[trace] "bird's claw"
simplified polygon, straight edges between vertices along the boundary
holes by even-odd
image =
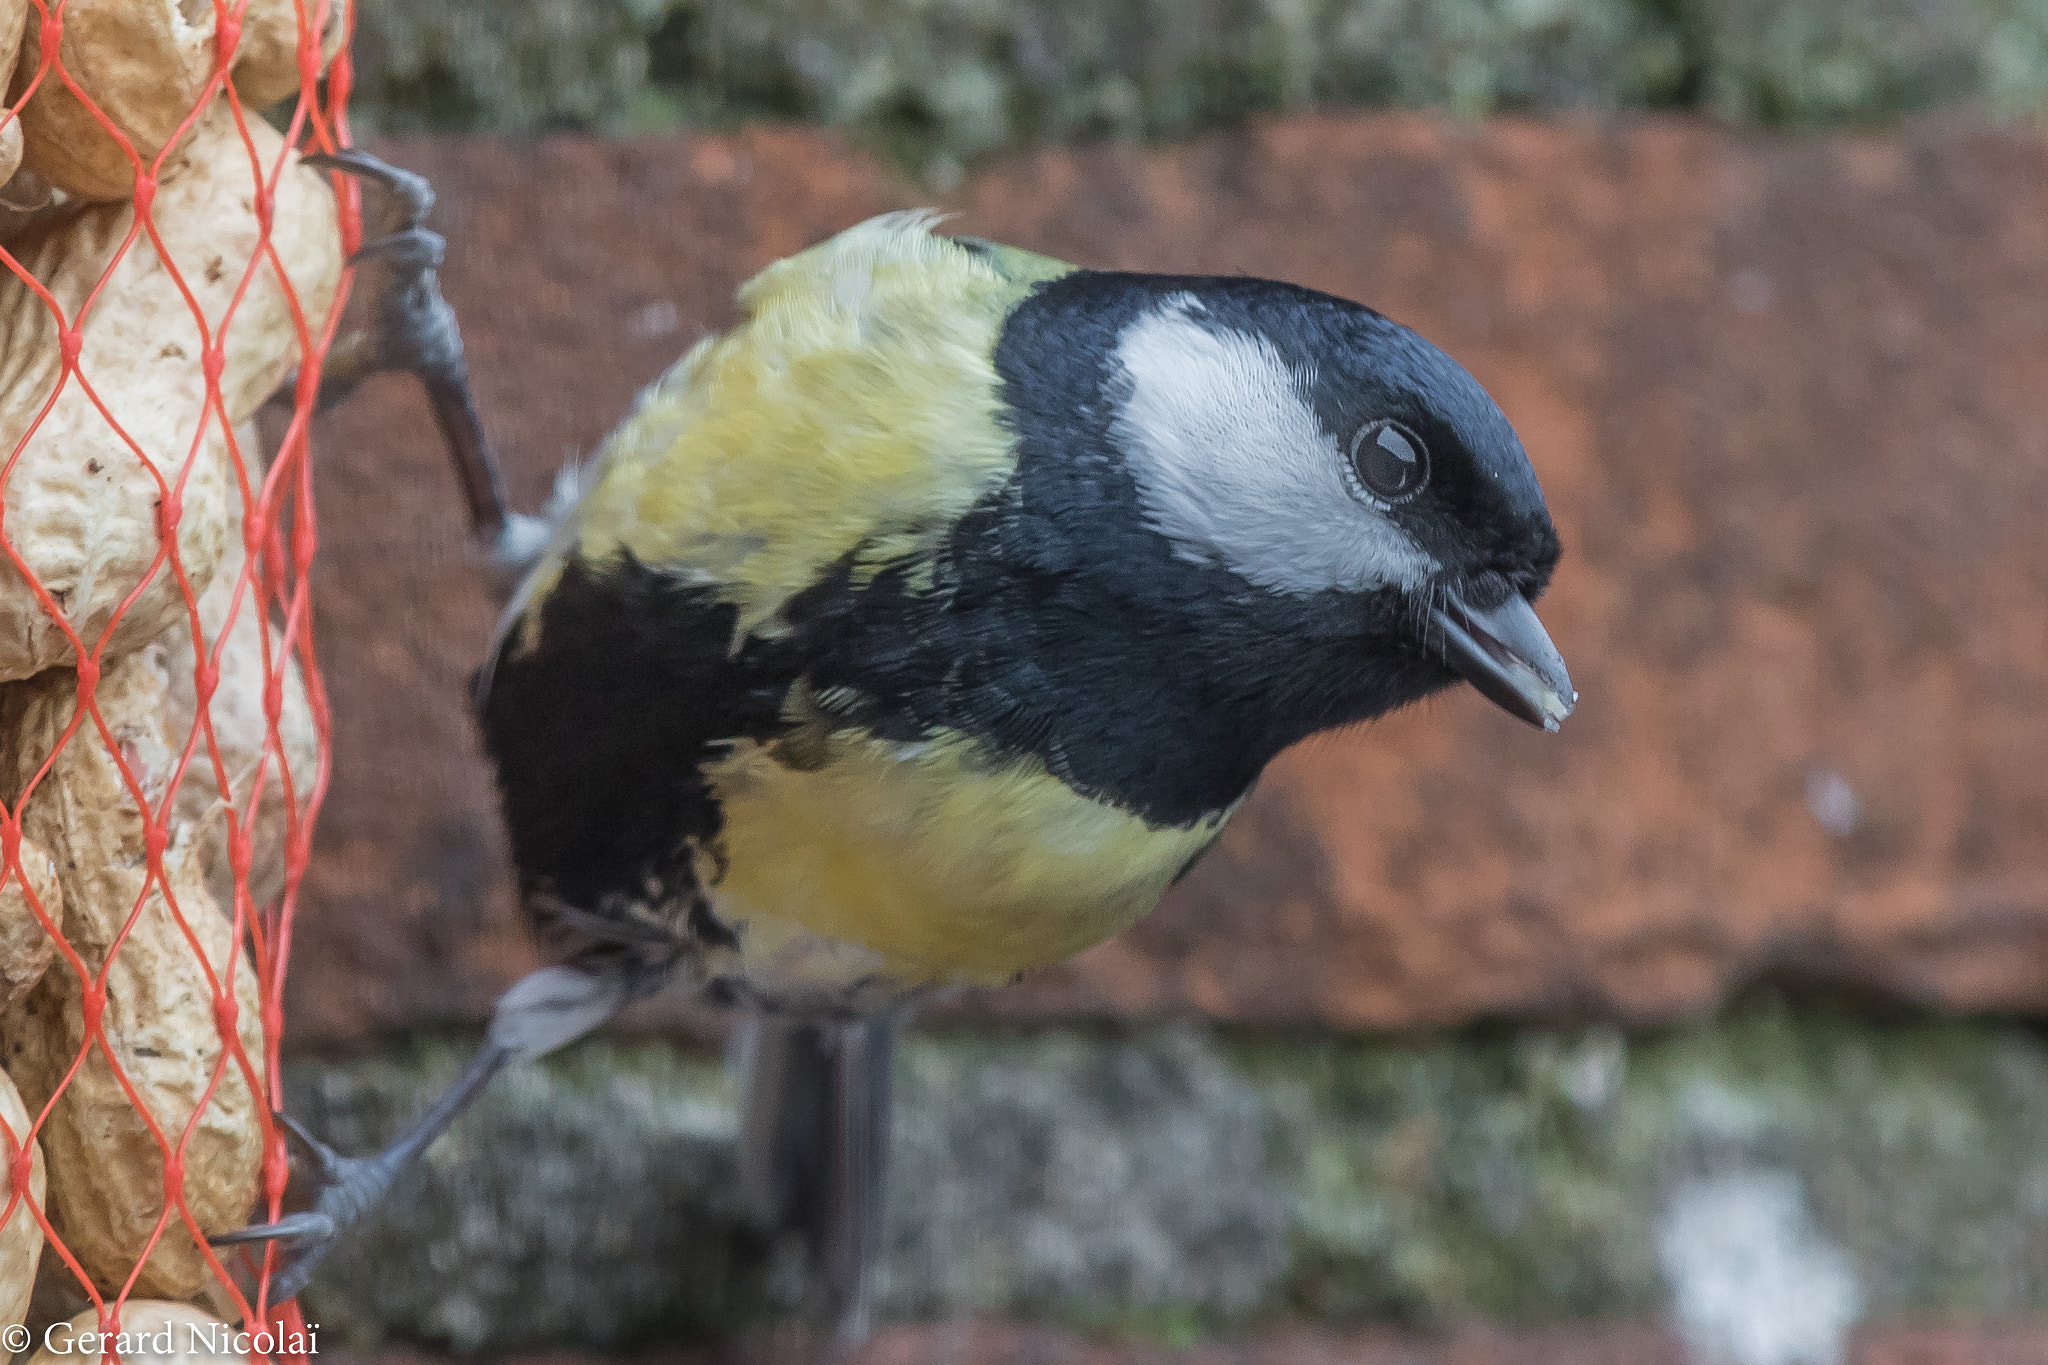
[[[389,198],[382,232],[357,249],[353,261],[377,266],[381,277],[375,286],[374,319],[366,331],[353,332],[338,340],[323,374],[316,407],[324,411],[337,403],[373,372],[410,372],[421,381],[449,449],[468,504],[473,529],[488,548],[497,549],[509,522],[503,479],[477,413],[469,384],[460,327],[454,312],[441,293],[438,274],[446,253],[446,239],[423,224],[436,199],[428,180],[355,149],[304,157],[301,164],[364,178],[383,187]]]
[[[358,247],[352,263],[380,263],[388,273],[376,298],[373,349],[379,369],[410,371],[424,379],[466,384],[461,335],[452,310],[441,294],[437,273],[446,256],[446,238],[422,224],[435,199],[427,179],[352,149],[341,153],[306,159],[315,165],[369,178],[387,188],[393,200],[388,230]]]
[[[422,224],[436,197],[426,178],[360,151],[348,149],[337,153],[306,156],[302,164],[365,178],[385,189],[391,201],[384,215],[386,230],[358,247],[350,263],[380,266],[368,336],[345,338],[325,370],[318,407],[330,408],[372,372],[409,371],[428,384],[467,394],[467,375],[459,326],[439,287],[438,272],[446,257],[446,238]]]
[[[270,1241],[292,1246],[310,1242],[322,1243],[330,1239],[339,1231],[333,1219],[324,1214],[309,1210],[283,1216],[275,1222],[254,1225],[209,1237],[209,1243],[218,1247]]]
[[[414,225],[398,229],[361,245],[350,259],[351,264],[361,264],[378,259],[389,261],[397,270],[417,272],[426,269],[438,269],[445,261],[446,241],[442,235],[424,227]]]
[[[273,1120],[286,1134],[289,1142],[312,1169],[317,1188],[324,1189],[340,1183],[345,1177],[345,1160],[317,1138],[296,1119],[284,1112],[273,1112]]]
[[[271,1302],[279,1304],[297,1296],[337,1238],[380,1201],[396,1173],[396,1166],[385,1158],[342,1158],[288,1115],[277,1113],[272,1117],[286,1133],[299,1159],[297,1163],[314,1193],[312,1207],[268,1222],[209,1236],[208,1241],[217,1247],[267,1242],[280,1244],[269,1282]]]
[[[320,170],[339,172],[370,180],[382,186],[392,195],[394,204],[399,211],[394,218],[393,227],[397,229],[419,227],[433,207],[436,199],[432,185],[424,176],[396,167],[360,149],[347,148],[333,153],[316,153],[302,156],[301,164]]]

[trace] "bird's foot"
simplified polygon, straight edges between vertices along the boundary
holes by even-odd
[[[550,1052],[611,1018],[649,978],[614,961],[612,970],[551,966],[527,974],[500,995],[485,1041],[461,1072],[396,1139],[375,1156],[353,1159],[339,1156],[286,1115],[275,1115],[295,1148],[296,1164],[312,1190],[312,1207],[271,1222],[210,1237],[215,1246],[271,1241],[283,1244],[284,1255],[271,1280],[273,1302],[282,1302],[297,1295],[336,1239],[372,1211],[384,1198],[398,1175],[433,1143],[506,1065]]]
[[[373,323],[362,341],[335,349],[344,353],[323,370],[320,407],[332,406],[372,372],[403,371],[418,375],[424,382],[466,385],[461,334],[453,311],[439,291],[438,272],[446,257],[446,239],[423,224],[436,199],[430,183],[418,174],[398,168],[355,148],[336,153],[307,155],[302,163],[315,169],[340,172],[367,180],[384,189],[387,203],[380,217],[381,231],[358,249],[351,263],[378,267]]]
[[[469,384],[461,332],[454,311],[441,293],[438,272],[446,257],[446,239],[423,224],[436,199],[428,180],[354,148],[335,153],[307,155],[301,164],[360,177],[382,187],[387,200],[379,234],[358,249],[354,262],[375,268],[372,280],[374,318],[366,329],[342,337],[332,349],[322,372],[317,406],[323,410],[336,404],[371,374],[396,371],[414,374],[422,382],[461,481],[475,531],[488,547],[498,549],[509,522],[503,478],[480,421]]]
[[[550,1052],[606,1021],[633,997],[635,987],[651,979],[616,960],[607,971],[553,965],[527,974],[501,994],[484,1043],[459,1074],[397,1138],[373,1157],[340,1157],[285,1114],[275,1115],[294,1146],[295,1164],[312,1190],[312,1207],[271,1222],[211,1237],[215,1246],[271,1241],[283,1244],[282,1264],[273,1266],[272,1298],[279,1303],[297,1295],[337,1238],[360,1221],[384,1199],[398,1175],[439,1137],[505,1066]]]
[[[336,171],[374,181],[390,194],[390,212],[383,221],[383,232],[420,226],[437,201],[431,182],[419,174],[396,167],[360,149],[351,147],[332,153],[313,153],[302,157],[302,163],[315,169]]]
[[[300,1292],[338,1237],[357,1223],[381,1202],[406,1160],[394,1148],[366,1159],[339,1156],[294,1120],[280,1113],[273,1116],[288,1135],[314,1194],[312,1207],[283,1216],[276,1222],[254,1225],[208,1238],[216,1247],[273,1241],[280,1247],[269,1282],[271,1303],[290,1301]]]

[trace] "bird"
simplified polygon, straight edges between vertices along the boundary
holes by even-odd
[[[395,202],[394,228],[363,251],[390,272],[365,368],[409,369],[425,380],[478,528],[512,585],[493,646],[475,681],[474,712],[497,782],[522,908],[551,961],[500,996],[482,1047],[461,1078],[383,1153],[343,1158],[285,1117],[312,1206],[215,1240],[282,1243],[272,1291],[282,1301],[500,1068],[550,1052],[674,981],[742,1014],[746,1062],[742,1170],[761,1219],[807,1238],[826,1320],[841,1340],[864,1332],[885,1187],[890,1042],[904,1011],[941,990],[1010,983],[1112,936],[1151,910],[1212,844],[1271,759],[1306,737],[1372,720],[1463,681],[1518,719],[1555,732],[1578,702],[1563,660],[1534,610],[1562,551],[1533,467],[1510,421],[1473,375],[1419,333],[1362,304],[1278,280],[1094,270],[942,228],[930,212],[885,213],[768,267],[739,288],[737,324],[696,344],[650,386],[585,467],[565,470],[544,514],[513,514],[469,392],[457,325],[436,284],[446,242],[424,225],[432,188],[416,175],[351,150],[310,162],[382,184]]]

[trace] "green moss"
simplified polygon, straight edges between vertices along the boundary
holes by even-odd
[[[1298,1195],[1296,1266],[1287,1291],[1296,1307],[1323,1319],[1569,1316],[1628,1316],[1654,1308],[1658,1288],[1647,1239],[1654,1196],[1649,1132],[1610,1089],[1621,1084],[1628,1049],[1616,1035],[1597,1033],[1570,1042],[1549,1034],[1477,1038],[1416,1047],[1328,1041],[1303,1050],[1239,1049],[1233,1056],[1246,1071],[1266,1078],[1288,1119],[1280,1158]]]
[[[653,1043],[585,1047],[504,1075],[399,1185],[371,1223],[336,1249],[307,1295],[313,1319],[330,1323],[335,1346],[362,1353],[393,1337],[464,1352],[570,1342],[612,1349],[722,1334],[764,1312],[768,1250],[743,1230],[736,1201],[731,1091],[717,1062]],[[287,1078],[291,1112],[345,1154],[376,1150],[456,1074],[473,1049],[468,1039],[421,1038],[348,1064],[302,1063]]]
[[[1495,1028],[1405,1040],[1221,1035],[1202,1030],[913,1036],[900,1054],[891,1213],[877,1293],[886,1316],[930,1319],[976,1310],[1065,1322],[1104,1334],[1179,1344],[1286,1315],[1334,1323],[1640,1319],[1660,1313],[1673,1294],[1666,1257],[1680,1194],[1741,1186],[1789,1193],[1827,1259],[1848,1267],[1861,1300],[1877,1315],[2012,1318],[2048,1313],[2048,1042],[2027,1026],[1989,1021],[1891,1019],[1759,1000],[1712,1021],[1660,1032]],[[473,1350],[619,1346],[721,1332],[801,1293],[794,1263],[746,1232],[736,1197],[732,1084],[715,1060],[655,1043],[596,1042],[506,1077],[444,1141],[372,1228],[339,1252],[315,1288],[325,1321],[350,1323],[358,1350],[390,1336]],[[428,1040],[354,1063],[298,1063],[290,1081],[292,1109],[346,1152],[372,1149],[454,1072],[465,1047]]]
[[[1174,137],[1260,113],[1320,105],[1433,107],[1472,117],[1503,110],[1702,108],[1737,122],[1803,126],[1869,122],[1956,103],[2004,115],[2038,110],[2048,98],[2048,0],[1198,0],[556,0],[363,0],[359,12],[357,106],[367,125],[398,129],[645,129],[788,118],[843,127],[904,165],[945,179],[976,158],[1006,146],[1107,136]]]
[[[1300,1200],[1297,1259],[1285,1292],[1315,1317],[1534,1320],[1650,1313],[1666,1297],[1655,1249],[1659,1217],[1675,1184],[1704,1172],[1754,1168],[1796,1175],[1819,1227],[1850,1256],[1870,1300],[1898,1313],[2038,1314],[2048,1302],[2048,1053],[2026,1029],[1955,1021],[1876,1025],[1850,1015],[1758,1005],[1722,1022],[1634,1040],[1606,1031],[1471,1038],[1408,1046],[1363,1042],[1321,1042],[1307,1052],[1250,1045],[1231,1055],[1291,1117],[1284,1161]]]
[[[1703,102],[1717,113],[1734,120],[1797,125],[1864,122],[1952,103],[1973,103],[2006,113],[2038,109],[2048,92],[2048,59],[2044,59],[2043,35],[2048,33],[2048,7],[2035,0],[1816,0],[1790,5],[1761,0],[1695,5],[1685,18],[1704,59]]]

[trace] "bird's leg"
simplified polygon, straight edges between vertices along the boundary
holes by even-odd
[[[588,1032],[614,1015],[644,984],[621,957],[596,958],[591,969],[560,965],[535,971],[509,987],[496,1004],[485,1043],[458,1078],[388,1147],[371,1157],[340,1157],[286,1116],[277,1116],[297,1146],[313,1190],[312,1207],[271,1222],[210,1237],[216,1246],[275,1240],[285,1247],[270,1283],[274,1303],[295,1297],[338,1236],[379,1205],[398,1175],[436,1139],[505,1066],[543,1055]]]
[[[421,381],[465,494],[475,535],[491,549],[499,548],[510,519],[501,469],[480,422],[469,384],[460,327],[439,287],[438,270],[445,257],[446,239],[423,225],[436,197],[427,179],[350,148],[339,153],[307,155],[304,165],[356,175],[382,187],[390,200],[381,233],[361,247],[354,260],[377,267],[373,319],[368,329],[339,337],[323,366],[317,405],[322,411],[339,402],[372,374],[393,371],[412,373]]]
[[[841,1350],[866,1337],[871,1315],[871,1273],[881,1251],[891,1111],[891,1074],[895,1021],[885,1014],[851,1019],[810,1019],[758,1014],[744,1020],[736,1039],[743,1087],[741,1177],[758,1223],[771,1231],[800,1233],[806,1243],[816,1291],[815,1301]]]

